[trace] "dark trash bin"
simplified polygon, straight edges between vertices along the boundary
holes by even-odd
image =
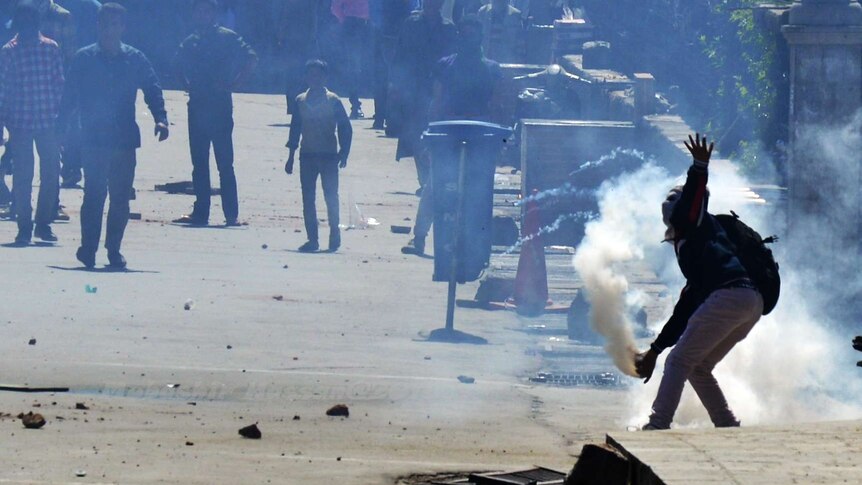
[[[460,283],[476,280],[489,263],[493,234],[493,190],[496,161],[505,145],[511,141],[513,134],[510,128],[490,123],[475,121],[444,121],[431,123],[423,134],[423,143],[430,153],[433,190],[434,222],[434,281],[449,281],[455,263],[455,280]]]

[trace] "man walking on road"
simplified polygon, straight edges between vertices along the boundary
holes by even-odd
[[[18,230],[15,242],[22,245],[29,244],[33,234],[42,241],[54,242],[58,240],[51,229],[59,187],[59,145],[56,126],[64,84],[62,54],[57,43],[41,34],[39,28],[39,12],[32,4],[22,3],[15,10],[13,25],[18,34],[0,51],[0,134],[4,124],[10,131],[10,148],[13,159],[13,194]],[[33,149],[34,142],[39,153],[40,183],[34,232],[31,199],[35,165]]]
[[[100,240],[105,199],[110,195],[105,244],[111,268],[126,268],[126,261],[120,251],[122,241],[129,217],[129,202],[132,195],[136,163],[136,149],[141,146],[141,134],[135,119],[135,104],[138,90],[143,91],[145,100],[155,121],[154,133],[161,142],[169,137],[167,114],[159,81],[148,59],[138,50],[121,42],[126,26],[126,9],[117,3],[104,3],[98,13],[98,42],[81,50],[76,54],[70,67],[61,110],[61,127],[73,120],[79,121],[82,128],[84,147],[84,199],[81,211],[81,226],[82,240],[76,256],[87,268],[95,267],[95,258]]]
[[[195,0],[193,4],[193,14],[196,32],[183,41],[177,55],[177,62],[189,94],[188,113],[190,150],[193,168],[192,177],[196,199],[192,213],[176,219],[176,223],[206,226],[209,220],[211,197],[210,166],[210,146],[212,146],[219,174],[222,206],[227,226],[238,226],[239,205],[234,164],[232,91],[250,77],[259,60],[254,50],[234,32],[217,24],[218,6],[216,0]]]
[[[327,64],[320,60],[308,61],[306,68],[306,79],[309,89],[296,98],[296,110],[292,115],[288,146],[290,150],[285,170],[288,175],[293,174],[295,152],[299,148],[301,138],[300,171],[304,219],[308,240],[298,249],[302,252],[315,252],[319,250],[316,202],[316,188],[318,176],[322,183],[330,227],[329,240],[329,252],[335,251],[341,246],[338,190],[340,169],[346,168],[352,140],[352,128],[341,100],[325,87]]]

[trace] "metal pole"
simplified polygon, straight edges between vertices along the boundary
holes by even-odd
[[[453,253],[451,261],[448,290],[447,312],[446,323],[446,330],[450,332],[454,330],[454,317],[456,298],[458,263],[462,234],[462,216],[464,196],[464,189],[466,161],[466,141],[461,141],[458,180],[457,204],[455,216],[455,228],[453,240]]]

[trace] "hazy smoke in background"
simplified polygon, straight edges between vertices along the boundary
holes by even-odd
[[[800,244],[787,244],[786,239],[773,247],[782,269],[782,299],[774,312],[760,321],[746,340],[739,344],[716,369],[716,375],[732,408],[745,425],[857,418],[861,416],[862,377],[854,365],[849,328],[859,330],[859,323],[831,322],[818,308],[836,296],[831,286],[812,292],[811,276],[794,266],[788,248],[800,251]],[[681,181],[660,168],[647,164],[639,170],[608,182],[599,191],[599,217],[587,225],[586,235],[575,256],[574,263],[584,283],[594,329],[606,338],[606,349],[616,364],[625,374],[633,375],[631,360],[635,344],[625,302],[632,298],[624,272],[627,263],[648,265],[669,287],[674,304],[684,281],[677,267],[672,248],[660,243],[664,231],[659,207],[668,189]],[[746,197],[747,182],[730,167],[714,162],[710,177],[710,212],[717,214],[733,210],[764,236],[775,234],[785,236],[784,215],[776,212],[777,207],[754,204]],[[861,150],[844,152],[841,147],[862,146],[859,129],[818,130],[813,139],[834,148],[822,151],[824,162],[830,164],[837,173],[842,173],[841,167],[855,163]],[[662,354],[654,377],[649,384],[635,383],[631,389],[631,411],[626,424],[643,424],[656,394],[668,350]],[[711,426],[705,411],[691,388],[687,387],[675,420],[677,426]],[[853,208],[855,197],[835,197],[831,212],[811,221],[794,221],[794,224],[810,224],[811,230],[802,234],[816,235],[824,227],[822,217],[843,218]],[[830,249],[817,244],[817,237],[808,237],[813,242],[802,250],[806,257],[827,261],[835,258]],[[851,290],[845,296],[848,306],[860,281],[858,276],[851,281],[834,282]],[[654,330],[660,330],[670,313],[653,322]],[[857,178],[848,183],[858,193]],[[646,348],[649,341],[640,341],[640,348]]]
[[[661,224],[659,205],[671,183],[667,172],[651,164],[647,164],[638,171],[602,185],[598,192],[600,217],[586,225],[584,238],[573,259],[575,267],[584,283],[585,295],[591,306],[590,321],[593,328],[606,339],[605,348],[618,368],[627,375],[636,376],[632,359],[637,349],[627,308],[629,285],[624,273],[624,264],[645,259],[648,246],[641,242],[651,240],[655,246],[662,240],[664,229]],[[648,204],[644,200],[657,201]]]

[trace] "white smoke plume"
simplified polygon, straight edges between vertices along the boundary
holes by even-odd
[[[600,217],[586,225],[584,238],[573,259],[574,265],[584,283],[585,296],[591,307],[590,320],[593,329],[605,338],[605,347],[617,367],[625,374],[635,377],[634,358],[637,349],[627,309],[628,281],[624,273],[624,264],[644,259],[649,251],[641,241],[652,240],[655,246],[662,240],[664,231],[661,222],[659,202],[663,199],[671,180],[667,172],[651,164],[647,164],[638,171],[602,185],[598,192]],[[648,204],[643,203],[642,199],[656,201]]]

